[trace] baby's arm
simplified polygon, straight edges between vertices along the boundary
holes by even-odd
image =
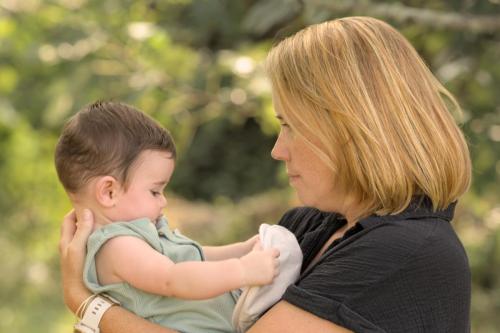
[[[217,296],[225,292],[248,285],[261,285],[270,283],[278,273],[278,260],[279,252],[275,249],[253,251],[239,259],[230,259],[218,261],[210,261],[198,262],[194,261],[174,263],[167,257],[156,251],[141,239],[131,236],[122,236],[113,238],[106,242],[100,250],[96,259],[99,280],[101,284],[115,283],[124,281],[137,288],[146,292],[172,297],[187,299],[205,299]]]
[[[259,236],[256,235],[245,241],[226,245],[222,246],[203,246],[203,252],[205,257],[207,261],[212,261],[223,260],[233,258],[239,258],[249,253],[253,248],[259,240]]]

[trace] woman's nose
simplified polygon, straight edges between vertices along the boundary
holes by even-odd
[[[285,161],[289,159],[289,154],[288,150],[283,142],[283,140],[280,133],[271,152],[272,159],[273,158],[277,160]]]

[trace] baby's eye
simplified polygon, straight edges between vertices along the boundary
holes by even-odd
[[[150,191],[153,196],[157,196],[161,195],[161,192],[152,190]]]

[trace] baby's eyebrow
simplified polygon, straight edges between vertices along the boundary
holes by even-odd
[[[163,181],[159,181],[152,183],[155,185],[164,185],[169,181],[165,180],[161,180]]]

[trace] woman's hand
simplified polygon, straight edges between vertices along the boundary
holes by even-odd
[[[67,306],[74,314],[78,307],[87,297],[91,295],[90,291],[86,288],[83,282],[83,269],[86,252],[86,246],[87,240],[93,229],[93,216],[90,210],[85,209],[82,215],[82,219],[78,222],[74,210],[68,213],[64,218],[61,230],[61,235],[59,245],[60,258],[62,281],[64,297],[64,301]]]

